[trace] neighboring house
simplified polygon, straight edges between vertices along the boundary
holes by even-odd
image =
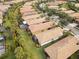
[[[39,14],[35,11],[29,11],[31,12],[24,13],[23,16],[29,16]]]
[[[79,50],[79,45],[76,44],[79,42],[76,37],[72,36],[67,36],[69,37],[64,38],[57,42],[46,48],[45,47],[45,52],[48,54],[49,58],[50,59],[66,59],[72,55],[74,53]]]
[[[67,10],[65,11],[60,11],[68,14],[72,14],[76,12],[72,10]]]
[[[34,25],[30,25],[29,27],[30,31],[34,34],[45,30],[50,28],[55,27],[55,23],[52,21],[48,21],[50,22],[41,23]]]
[[[75,17],[73,18],[79,19],[79,13],[74,13],[69,16],[73,17]]]
[[[54,6],[64,3],[66,3],[66,1],[54,1],[46,3],[49,5],[47,6]]]
[[[22,6],[24,7],[27,6],[31,6],[35,1],[31,1],[26,3]]]
[[[21,17],[25,20],[29,20],[38,18],[42,15],[40,14],[36,14],[34,15],[27,16],[23,16]]]
[[[76,2],[75,7],[78,7],[79,9],[79,3],[77,3]]]
[[[75,21],[79,23],[79,13],[72,13],[74,14],[70,14],[70,16],[75,18]]]
[[[46,18],[45,17],[36,19],[26,20],[26,21],[28,25],[32,25],[42,23],[48,21],[44,19]]]
[[[25,6],[21,8],[20,11],[22,14],[29,12],[36,11],[31,7],[33,6]]]
[[[7,11],[10,6],[11,5],[5,5],[1,4],[0,7],[0,11],[5,12]]]
[[[28,14],[33,14],[37,12],[35,11],[27,11],[25,12],[23,13],[22,11],[21,13],[23,16],[25,15],[28,16]]]
[[[0,24],[2,24],[3,20],[2,22],[3,16],[10,6],[11,5],[8,5],[0,4]]]
[[[49,9],[57,9],[58,11],[59,7],[60,6],[55,6],[51,5],[53,6],[48,6]]]
[[[34,35],[37,37],[38,41],[41,46],[46,44],[52,41],[57,39],[64,34],[63,33],[64,30],[59,27],[57,27],[52,29],[51,29],[41,32],[37,34]]]

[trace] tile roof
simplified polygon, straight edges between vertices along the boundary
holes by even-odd
[[[76,3],[75,6],[78,7],[79,7],[79,3]]]
[[[41,14],[34,14],[36,15],[26,16],[22,16],[22,17],[24,20],[35,19],[41,16]]]
[[[48,2],[47,4],[50,6],[55,6],[59,4],[66,3],[66,1],[57,1],[53,2]]]
[[[34,25],[30,25],[29,28],[30,29],[32,33],[41,32],[39,31],[46,30],[47,29],[55,26],[54,22],[48,21],[50,22],[41,23]]]
[[[58,59],[62,58],[61,59],[67,58],[75,52],[77,52],[75,51],[79,49],[79,47],[75,44],[77,43],[77,39],[73,36],[69,36],[65,38],[64,38],[61,40],[53,44],[45,49],[46,53],[50,56],[51,59],[53,58]],[[71,45],[72,45],[72,46],[71,47]],[[74,50],[74,48],[75,48],[75,49]]]
[[[25,2],[24,6],[29,6],[36,1],[31,1],[26,3]]]
[[[7,10],[10,6],[9,5],[5,5],[1,4],[0,7],[0,11],[4,12],[8,11]]]
[[[48,8],[53,9],[51,8],[55,9],[58,9],[60,7],[58,6],[48,6]]]
[[[69,16],[76,18],[79,18],[79,13],[74,13]]]
[[[61,27],[57,27],[43,32],[41,32],[37,34],[36,33],[36,37],[37,37],[40,44],[42,44],[46,42],[56,38],[64,34],[61,33],[63,33],[63,29],[59,28]]]
[[[44,16],[44,18],[40,18],[36,19],[27,20],[25,21],[29,24],[27,25],[31,25],[41,23],[46,21],[45,18]]]
[[[67,11],[62,11],[60,12],[64,12],[68,14],[72,14],[76,12],[72,10],[65,10]]]
[[[22,14],[29,12],[36,11],[31,7],[33,6],[28,6],[21,8],[20,11]]]
[[[35,11],[31,11],[26,13],[20,13],[24,16],[29,16],[37,14],[39,14]]]

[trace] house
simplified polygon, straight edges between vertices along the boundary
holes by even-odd
[[[41,14],[34,14],[36,15],[27,16],[23,16],[21,17],[25,20],[35,19],[41,16]]]
[[[72,13],[74,14],[70,14],[70,16],[75,18],[78,19],[79,17],[79,13]]]
[[[24,10],[26,11],[21,12],[22,15],[32,13],[30,14],[37,12],[33,9],[28,11]]]
[[[51,8],[56,9],[58,10],[59,8],[59,6],[55,6],[51,5],[53,6],[48,6],[49,9],[53,9]]]
[[[72,36],[67,36],[69,37],[66,37],[57,42],[46,48],[45,47],[45,51],[49,57],[49,59],[67,59],[69,57],[78,50],[79,50],[79,45],[77,45],[78,41],[76,37]]]
[[[10,6],[11,5],[5,5],[1,4],[0,7],[0,11],[5,12],[7,11]]]
[[[66,1],[55,1],[51,2],[48,2],[47,5],[50,6],[54,6],[64,3],[66,3]]]
[[[0,4],[0,25],[2,25],[3,19],[2,21],[4,13],[7,11],[10,6],[8,5],[6,5]]]
[[[30,11],[29,13],[29,11],[26,13],[21,14],[24,16],[29,16],[37,14],[39,14],[35,11]]]
[[[78,24],[79,22],[79,13],[74,13],[69,15],[74,18],[75,18],[75,20]]]
[[[5,2],[4,3],[4,4],[9,5],[13,4],[15,2],[13,1],[8,1],[10,2],[7,1]]]
[[[22,6],[24,7],[20,8],[21,11],[26,11],[24,10],[29,11],[32,9],[32,6]]]
[[[32,9],[32,6],[22,6],[24,7],[20,8],[21,11],[25,10],[28,11]],[[28,8],[28,9],[27,10],[27,8]]]
[[[38,32],[40,32],[50,28],[55,27],[55,23],[53,21],[51,22],[50,20],[49,22],[41,23],[34,25],[30,25],[29,27],[30,31],[34,34]]]
[[[63,35],[63,29],[59,28],[61,27],[58,27],[54,28],[41,32],[37,34],[34,35],[37,37],[38,41],[41,46],[46,44],[52,41],[52,40],[56,40],[57,39],[61,36]]]
[[[77,3],[76,2],[75,7],[79,7],[79,3]]]
[[[20,8],[20,12],[23,14],[31,11],[36,11],[31,7],[33,6],[26,6],[22,8]]]
[[[32,3],[36,2],[34,1],[29,1],[31,2],[26,2],[23,7],[25,6],[29,6],[33,4]]]
[[[68,14],[72,14],[76,12],[72,10],[66,10],[64,11],[60,11]]]
[[[32,25],[44,22],[48,21],[44,19],[46,18],[44,17],[42,18],[34,19],[28,20],[24,20],[26,21],[28,25]]]

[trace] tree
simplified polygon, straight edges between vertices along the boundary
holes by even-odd
[[[27,58],[27,54],[26,53],[21,46],[20,46],[16,48],[15,51],[15,55],[17,59],[26,59]]]

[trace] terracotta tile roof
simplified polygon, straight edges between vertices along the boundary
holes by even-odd
[[[24,20],[35,19],[38,17],[40,17],[41,14],[36,14],[34,15],[28,16],[24,16],[22,17]]]
[[[36,33],[36,37],[37,37],[40,44],[42,44],[48,41],[56,38],[64,34],[61,33],[63,33],[63,29],[59,28],[61,27],[57,27],[43,32],[41,32],[37,34]]]
[[[60,7],[58,6],[48,6],[48,8],[53,9],[51,8],[55,9],[58,9]]]
[[[21,14],[22,14],[30,12],[35,11],[32,7],[33,6],[27,6],[25,7],[20,9]]]
[[[65,10],[67,11],[62,11],[60,12],[64,12],[68,14],[72,14],[76,12],[72,10]]]
[[[69,36],[67,37],[63,39],[62,39],[54,44],[48,47],[47,49],[50,48],[48,49],[53,49],[53,47],[57,48],[61,48],[62,47],[70,41],[70,40],[75,39],[76,39],[76,38],[72,36]]]
[[[79,7],[79,3],[76,3],[75,6],[78,7]]]
[[[4,18],[3,17],[3,12],[0,11],[0,19]]]
[[[37,32],[39,32],[43,30],[46,30],[47,29],[55,26],[54,22],[50,22],[52,21],[48,22],[47,22],[34,25],[30,25],[29,28],[33,34]]]
[[[29,16],[37,14],[39,14],[35,11],[31,11],[29,12],[21,14],[24,16]]]
[[[8,5],[5,5],[1,4],[0,7],[0,11],[4,12],[8,10],[7,9],[11,6]]]
[[[36,1],[29,1],[31,2],[27,2],[23,5],[25,6],[29,6]]]
[[[66,1],[57,1],[53,2],[48,2],[47,4],[50,6],[55,6],[59,4],[66,3]]]
[[[76,18],[79,18],[79,13],[74,13],[69,16]]]
[[[45,49],[45,50],[50,57],[52,59],[52,58],[56,59],[60,59],[61,58],[62,59],[67,58],[71,55],[78,50],[79,47],[76,45],[77,41],[77,39],[73,36],[69,36],[65,38],[64,38],[61,40],[53,44]]]
[[[25,21],[29,24],[27,25],[31,25],[41,23],[46,21],[45,18],[44,16],[44,18],[40,18],[36,19],[27,20]]]
[[[20,10],[27,10],[28,11],[32,9],[32,6],[22,6],[24,7],[20,8]]]

